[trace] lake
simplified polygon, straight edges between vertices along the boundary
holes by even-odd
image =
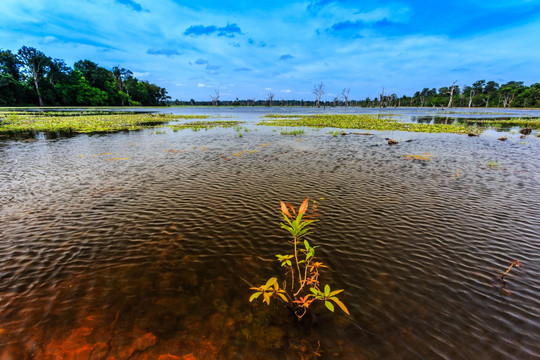
[[[0,140],[0,358],[13,359],[469,359],[539,359],[540,351],[540,138],[534,133],[522,138],[516,129],[487,130],[480,136],[372,131],[370,135],[331,136],[330,129],[306,129],[302,136],[281,135],[282,127],[256,126],[266,113],[377,113],[398,115],[404,121],[428,121],[538,116],[540,112],[502,109],[389,109],[221,108],[163,108],[156,111],[184,114],[203,114],[247,122],[238,128],[174,131],[164,128],[109,134],[65,136],[39,136],[35,139]],[[317,202],[320,216],[309,238],[312,245],[318,245],[317,258],[328,266],[319,280],[345,292],[340,295],[352,316],[315,305],[313,320],[301,323],[276,303],[249,302],[250,284],[259,285],[274,275],[283,278],[283,270],[274,255],[290,252],[287,233],[280,228],[280,199],[298,205],[307,197]],[[515,258],[524,264],[511,270],[503,283],[498,279]],[[400,142],[390,147],[386,137]]]

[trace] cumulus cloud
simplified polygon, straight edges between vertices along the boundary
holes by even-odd
[[[391,21],[386,18],[382,18],[381,20],[371,22],[367,22],[360,20],[347,20],[335,23],[331,27],[326,29],[325,32],[329,34],[338,35],[351,36],[354,38],[363,38],[356,32],[367,29],[378,32],[387,33],[395,31],[402,31],[404,34],[406,29],[404,25],[397,22]]]
[[[194,25],[189,27],[189,28],[185,30],[184,35],[191,36],[189,35],[193,36],[208,35],[214,33],[218,30],[216,26],[214,26]]]
[[[232,38],[236,36],[236,34],[243,34],[240,28],[236,23],[231,24],[227,23],[227,25],[222,27],[218,27],[214,25],[207,26],[203,25],[193,25],[185,30],[184,35],[189,36],[196,36],[217,34],[218,37],[225,37]]]
[[[172,49],[157,49],[153,48],[147,50],[147,54],[154,55],[164,55],[168,57],[176,56],[181,54],[178,50]]]
[[[366,27],[366,25],[363,21],[357,20],[356,21],[346,20],[347,21],[340,22],[333,24],[330,28],[325,31],[330,32],[336,32],[352,30],[358,30],[362,29]]]
[[[218,36],[233,37],[237,34],[242,34],[240,27],[236,24],[229,24],[229,23],[225,26],[217,29],[218,31]]]

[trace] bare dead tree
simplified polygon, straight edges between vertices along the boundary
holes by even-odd
[[[457,87],[456,83],[457,81],[458,80],[454,81],[448,93],[450,94],[449,104],[448,102],[447,108],[451,108],[452,106],[453,99],[454,93],[454,91]]]
[[[468,107],[470,108],[472,104],[473,97],[475,93],[474,89],[473,91],[472,89],[470,92],[470,97]]]
[[[489,104],[490,95],[488,95],[486,101],[485,99],[486,107],[487,108]]]
[[[421,102],[420,107],[424,107],[425,99],[425,97],[424,96],[420,96],[420,98]]]
[[[384,103],[385,97],[384,93],[385,89],[383,86],[382,91],[379,96],[380,100],[379,103],[379,107],[385,107],[385,101]]]
[[[516,95],[515,92],[508,91],[502,94],[504,98],[503,101],[503,107],[505,108],[509,107],[515,98]]]
[[[320,100],[322,96],[325,92],[325,86],[323,82],[320,83],[315,85],[312,91],[312,92],[316,97],[316,105],[319,109],[320,107]]]
[[[214,106],[218,106],[220,95],[220,93],[218,89],[215,89],[215,95],[210,95],[211,99],[212,99],[212,103]]]
[[[333,106],[336,107],[338,105],[339,101],[339,96],[335,96],[333,99]]]
[[[341,93],[342,98],[343,96],[345,107],[348,107],[349,98],[350,88],[344,88]]]
[[[273,101],[275,94],[269,91],[267,93],[267,102],[268,106],[273,106]]]

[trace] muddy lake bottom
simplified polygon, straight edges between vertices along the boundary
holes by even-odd
[[[248,122],[240,129],[136,131],[110,134],[0,141],[0,358],[17,359],[531,359],[540,357],[540,137],[508,134],[508,141],[497,140],[501,133],[488,131],[480,136],[372,131],[372,135],[331,136],[326,129],[306,129],[302,136],[280,135],[280,128],[255,126],[259,114],[241,114],[237,117]],[[288,234],[280,228],[279,200],[298,204],[308,196],[319,205],[320,218],[309,241],[320,247],[317,258],[328,266],[320,281],[345,290],[341,297],[352,316],[315,307],[313,319],[300,324],[287,310],[275,304],[249,303],[249,284],[259,285],[272,276],[284,277],[275,255],[289,252]],[[497,280],[515,258],[524,264],[512,270],[503,283]],[[385,138],[400,141],[391,147]]]

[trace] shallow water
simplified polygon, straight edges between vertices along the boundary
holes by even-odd
[[[427,134],[392,132],[332,137],[323,130],[309,130],[301,137],[279,135],[281,129],[254,125],[267,109],[200,109],[176,109],[185,113],[206,112],[248,121],[239,138],[237,129],[156,133],[152,130],[124,133],[29,141],[0,141],[0,357],[27,358],[155,358],[168,354],[187,359],[296,359],[300,358],[349,359],[399,358],[404,359],[535,359],[540,357],[540,139],[533,134],[524,139],[511,135],[506,142],[496,140],[500,134],[487,132],[479,137],[448,134]],[[273,255],[288,251],[287,235],[279,228],[279,199],[298,204],[307,196],[319,202],[320,221],[315,225],[311,243],[319,245],[318,257],[329,266],[320,281],[345,290],[342,298],[353,316],[316,307],[314,320],[302,326],[284,309],[249,302],[249,283],[259,284],[282,272]],[[524,264],[510,272],[504,286],[495,280],[516,258]],[[432,161],[408,160],[402,155],[426,154],[432,155]],[[386,136],[400,141],[399,145],[387,146]]]

